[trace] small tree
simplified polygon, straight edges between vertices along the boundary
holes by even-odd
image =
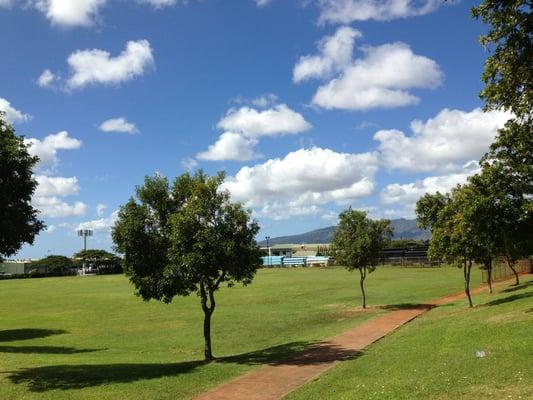
[[[22,137],[17,136],[12,126],[6,122],[4,113],[0,111],[0,260],[5,256],[10,256],[16,253],[24,243],[32,244],[35,237],[45,226],[37,217],[38,211],[31,206],[31,198],[38,184],[32,175],[32,171],[38,161],[37,157],[30,156],[26,145]]]
[[[366,309],[366,297],[364,285],[367,274],[374,271],[379,261],[379,254],[389,241],[392,235],[392,231],[389,220],[370,220],[365,212],[353,210],[351,207],[339,214],[339,223],[338,228],[334,234],[331,247],[333,255],[337,263],[343,265],[350,271],[357,269],[360,273],[360,286],[362,297],[362,306]]]
[[[46,268],[47,272],[58,273],[62,273],[66,271],[74,265],[73,260],[65,256],[59,255],[50,255],[46,257],[37,261],[31,263],[31,268]]]
[[[427,194],[418,200],[416,207],[417,219],[419,226],[430,229],[432,234],[428,254],[429,258],[441,260],[449,263],[454,264],[463,269],[464,289],[470,307],[473,307],[470,291],[470,278],[473,258],[468,241],[469,237],[465,228],[464,223],[465,222],[451,196],[447,195],[443,196],[438,193],[435,195]]]
[[[463,272],[465,291],[470,307],[473,307],[469,289],[471,268],[474,261],[481,262],[487,270],[489,289],[492,294],[492,261],[498,250],[497,211],[490,193],[490,189],[477,180],[472,179],[468,184],[454,188],[451,196],[433,195],[426,194],[417,203],[416,211],[419,225],[430,228],[432,233],[429,251],[429,258],[443,260],[463,268]]]
[[[486,212],[483,219],[487,225],[486,229],[488,234],[492,235],[497,254],[504,257],[509,267],[515,275],[517,286],[519,283],[519,276],[515,269],[515,264],[519,259],[528,257],[533,251],[533,197],[524,194],[532,191],[524,190],[527,180],[522,181],[521,176],[525,177],[514,168],[510,170],[505,167],[509,164],[501,159],[496,159],[491,162],[483,161],[482,166],[482,172],[470,178],[470,182],[484,192],[491,212]]]
[[[261,264],[260,251],[255,240],[259,227],[255,221],[251,221],[249,211],[244,210],[240,204],[231,202],[227,191],[220,189],[225,177],[223,173],[210,178],[200,171],[192,176],[187,173],[176,178],[171,188],[167,179],[161,176],[146,177],[144,185],[136,189],[137,199],[132,199],[120,209],[112,234],[117,250],[124,255],[123,263],[126,273],[136,288],[137,294],[145,300],[154,299],[170,303],[175,296],[187,296],[194,292],[199,296],[204,318],[203,330],[205,343],[205,360],[213,360],[211,341],[211,318],[216,306],[215,293],[225,281],[229,286],[237,282],[250,283]]]
[[[99,249],[89,249],[77,252],[73,257],[76,261],[80,261],[83,263],[88,263],[97,268],[98,273],[122,273],[121,260],[119,257],[112,253]]]

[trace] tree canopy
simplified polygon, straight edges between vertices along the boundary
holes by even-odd
[[[78,252],[73,255],[73,258],[78,259],[85,261],[101,262],[112,261],[120,260],[120,258],[114,254],[104,250],[98,249],[89,249],[83,250]]]
[[[123,263],[125,271],[136,288],[137,294],[145,300],[155,299],[170,303],[175,296],[187,296],[193,293],[198,294],[204,314],[205,359],[212,360],[210,321],[216,305],[215,293],[224,282],[231,286],[236,282],[251,283],[257,269],[261,265],[260,252],[255,240],[259,227],[257,223],[251,220],[250,213],[239,204],[230,201],[229,193],[221,188],[224,178],[223,172],[210,178],[200,171],[193,175],[188,173],[177,177],[170,186],[168,179],[159,175],[145,178],[144,185],[136,188],[136,197],[121,207],[112,235],[117,251],[124,255]]]
[[[73,255],[73,259],[78,263],[80,262],[89,264],[97,269],[98,273],[122,273],[121,259],[116,255],[107,251],[99,249],[88,249],[77,252]]]
[[[472,9],[472,15],[490,26],[488,32],[480,37],[480,43],[492,52],[485,62],[485,67],[482,78],[486,85],[480,96],[485,100],[487,109],[502,109],[511,111],[517,116],[531,116],[533,105],[533,17],[531,0],[483,0],[480,5]]]
[[[463,211],[470,194],[466,192],[461,192],[463,188],[459,186],[453,190],[451,195],[446,202],[441,202],[439,196],[427,194],[418,200],[416,210],[419,224],[425,224],[429,221],[432,235],[428,252],[429,258],[445,261],[463,268],[464,285],[465,291],[470,307],[474,306],[470,295],[470,275],[472,264],[477,255],[476,251],[477,245],[468,219]],[[431,207],[426,206],[431,203]],[[428,215],[432,216],[428,220]]]
[[[4,113],[0,111],[0,259],[4,256],[10,256],[16,253],[24,243],[32,244],[36,235],[45,227],[44,223],[38,219],[38,212],[31,204],[31,198],[38,184],[32,174],[34,168],[38,161],[37,157],[30,156],[27,146],[22,137],[16,135],[13,127],[6,122]]]
[[[373,220],[367,217],[366,213],[362,211],[354,210],[350,207],[339,215],[339,224],[337,229],[334,234],[331,245],[333,256],[338,264],[345,266],[348,270],[352,271],[356,269],[360,271],[360,284],[363,308],[366,308],[366,295],[364,287],[364,282],[368,273],[373,272],[379,261],[379,253],[390,241],[392,235],[392,231],[389,220]]]
[[[46,257],[37,261],[32,262],[31,265],[32,268],[36,268],[43,267],[47,268],[48,272],[59,273],[64,271],[74,266],[73,260],[65,256],[59,255],[50,255]]]

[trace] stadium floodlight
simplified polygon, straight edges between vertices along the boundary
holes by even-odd
[[[85,229],[80,229],[82,230],[78,230],[77,233],[79,237],[83,237],[84,245],[84,251],[87,250],[87,237],[93,236],[93,230]]]

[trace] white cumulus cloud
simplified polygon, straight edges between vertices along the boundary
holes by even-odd
[[[357,21],[364,21],[371,20],[384,21],[402,18],[424,15],[435,11],[445,3],[440,0],[318,0],[320,11],[319,23],[345,24]]]
[[[41,197],[47,197],[56,196],[61,197],[70,196],[78,193],[79,189],[78,180],[76,177],[54,177],[43,175],[36,175],[35,178],[38,184],[34,196]]]
[[[70,137],[67,131],[62,131],[55,134],[48,135],[42,140],[34,138],[25,139],[25,142],[30,145],[28,150],[30,154],[39,157],[39,161],[38,168],[52,167],[53,168],[58,162],[57,154],[58,150],[68,150],[79,149],[83,143],[80,140]]]
[[[116,56],[112,56],[108,51],[97,49],[77,50],[66,59],[70,69],[70,73],[67,79],[61,82],[62,88],[66,90],[82,89],[88,86],[95,85],[118,85],[143,75],[147,70],[155,65],[152,49],[148,40],[128,41],[124,50]],[[50,87],[53,82],[59,83],[59,78],[49,70],[45,70],[38,79],[38,83],[44,87]]]
[[[93,25],[98,15],[101,8],[106,5],[107,0],[36,0],[34,3],[37,9],[44,13],[51,22],[52,24],[65,27],[82,26],[86,27]]]
[[[95,231],[109,231],[113,227],[118,216],[118,211],[114,211],[109,217],[83,222],[78,225],[76,229],[77,230],[87,229]]]
[[[458,110],[443,109],[436,116],[425,121],[416,120],[411,123],[412,135],[407,136],[404,132],[397,130],[380,130],[374,135],[374,139],[380,142],[379,148],[384,164],[391,169],[395,169],[420,172],[425,171],[436,171],[449,172],[459,170],[465,162],[478,159],[487,151],[497,132],[512,115],[502,111],[495,111],[485,112],[477,108],[469,112]]]
[[[353,59],[355,38],[362,36],[360,32],[349,27],[340,27],[334,35],[325,37],[318,45],[319,54],[302,56],[293,69],[293,81],[297,83],[312,78],[328,81],[318,88],[312,100],[312,104],[327,109],[364,110],[376,108],[392,108],[416,104],[421,100],[411,93],[410,89],[421,88],[437,88],[443,80],[443,73],[435,61],[423,56],[414,54],[407,44],[400,42],[386,44],[378,46],[366,46],[361,48],[362,57]]]
[[[262,136],[266,136],[290,134],[297,134],[305,131],[311,128],[311,124],[306,121],[302,115],[292,110],[286,104],[279,104],[272,108],[260,111],[249,107],[242,107],[238,109],[230,109],[224,118],[219,121],[217,127],[224,130],[241,133],[245,136],[255,138]]]
[[[49,217],[54,218],[84,215],[86,213],[87,207],[85,203],[78,201],[70,204],[63,200],[64,197],[72,196],[78,194],[79,188],[77,177],[49,176],[59,162],[58,155],[58,150],[68,150],[79,149],[82,144],[80,140],[70,137],[67,131],[64,131],[49,135],[43,139],[29,138],[24,141],[29,145],[28,150],[30,154],[40,158],[37,168],[41,173],[34,175],[37,185],[36,189],[32,197],[32,204],[40,213],[42,217]]]
[[[384,204],[402,203],[414,206],[417,200],[426,193],[434,194],[438,191],[442,193],[448,192],[454,187],[459,184],[465,183],[468,177],[479,171],[478,165],[474,162],[468,164],[459,172],[446,175],[431,176],[405,184],[400,184],[396,183],[387,185],[383,190],[381,194],[381,198]]]
[[[251,139],[235,132],[224,132],[214,144],[210,145],[206,151],[197,154],[197,159],[205,161],[222,161],[224,160],[247,161],[261,156],[254,152],[254,147],[257,143],[257,140]]]
[[[109,119],[105,121],[100,124],[99,129],[104,132],[112,132],[127,133],[134,134],[139,132],[135,124],[127,121],[124,117],[115,118]]]
[[[35,178],[38,184],[35,192],[32,198],[32,203],[39,211],[43,217],[50,217],[54,218],[61,217],[78,216],[86,213],[87,207],[83,202],[77,202],[70,204],[60,198],[71,196],[77,194],[79,190],[78,179],[75,177],[61,177],[41,175],[36,175]]]
[[[103,212],[107,209],[107,205],[103,204],[98,204],[96,207],[96,212],[99,217],[100,217],[105,213]]]
[[[293,81],[298,82],[313,78],[328,78],[334,73],[341,71],[352,63],[352,57],[355,43],[355,39],[362,36],[361,32],[350,27],[340,27],[333,36],[327,36],[318,43],[319,54],[313,56],[309,55],[301,57],[293,70]]]
[[[25,122],[32,118],[31,116],[20,111],[14,108],[9,101],[5,99],[0,97],[0,111],[5,112],[5,117],[8,123],[12,124],[14,123]]]
[[[261,157],[254,149],[262,136],[276,136],[302,133],[311,128],[311,124],[307,122],[301,114],[291,109],[285,104],[272,105],[266,109],[259,106],[267,106],[277,99],[273,94],[252,100],[260,109],[253,108],[246,106],[230,109],[217,125],[223,132],[215,143],[209,146],[207,150],[198,154],[196,159],[207,161],[220,161],[224,160],[245,161]]]
[[[289,153],[283,158],[271,159],[261,164],[241,168],[235,176],[228,177],[223,187],[229,190],[234,200],[244,202],[245,206],[253,208],[256,214],[269,216],[271,218],[285,218],[291,215],[317,214],[321,212],[319,206],[329,203],[347,204],[356,199],[370,195],[374,189],[374,176],[378,166],[378,156],[374,153],[363,153],[359,154],[339,153],[329,149],[314,147],[310,149],[302,149]]]
[[[99,84],[106,85],[115,85],[127,81],[144,74],[145,70],[154,65],[154,60],[150,43],[146,40],[128,41],[125,50],[117,56],[112,57],[110,53],[106,51],[97,49],[76,51],[68,57],[68,62],[72,73],[67,82],[67,87],[71,89],[80,89],[89,85]]]
[[[442,175],[430,176],[407,183],[395,183],[387,185],[382,190],[380,194],[381,203],[386,206],[395,208],[384,209],[384,216],[412,218],[415,216],[415,206],[418,199],[427,193],[434,194],[437,192],[446,193],[459,184],[465,183],[468,177],[478,173],[480,169],[476,161],[466,163],[459,171],[453,173]]]
[[[54,84],[58,79],[56,75],[52,73],[49,69],[45,69],[42,73],[37,80],[38,85],[43,88],[52,87]]]
[[[47,217],[56,218],[63,217],[80,216],[86,214],[87,207],[84,203],[79,201],[72,204],[67,203],[56,196],[52,196],[50,197],[35,197],[31,200],[34,207],[39,210],[42,216]]]
[[[373,47],[368,47],[363,50],[365,54],[363,58],[357,60],[337,77],[318,89],[312,100],[313,104],[329,109],[365,110],[375,108],[392,108],[416,104],[420,99],[408,91],[413,88],[434,88],[440,85],[443,74],[436,62],[426,57],[414,54],[407,44],[401,43],[394,43]]]

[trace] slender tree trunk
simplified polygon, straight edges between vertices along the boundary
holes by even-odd
[[[464,283],[465,293],[467,297],[470,309],[471,308],[473,308],[473,305],[470,293],[469,284],[470,286],[470,274],[471,270],[472,262],[471,260],[468,260],[468,265],[466,261],[465,260],[464,271]]]
[[[360,274],[360,285],[362,296],[362,303],[363,309],[366,309],[366,296],[364,286],[364,281],[366,277],[366,267],[364,268],[359,268]]]
[[[492,259],[493,258],[489,257],[485,260],[484,264],[487,271],[488,279],[489,293],[491,294],[493,293],[492,282]]]
[[[519,276],[517,272],[514,267],[514,264],[508,256],[506,256],[506,258],[509,268],[511,269],[515,276],[515,284],[517,287],[520,283]]]
[[[216,305],[212,288],[210,288],[207,284],[201,283],[200,286],[200,290],[202,310],[204,311],[204,322],[203,326],[204,342],[204,356],[206,361],[212,361],[214,358],[212,353],[211,334],[211,317],[214,311]]]

